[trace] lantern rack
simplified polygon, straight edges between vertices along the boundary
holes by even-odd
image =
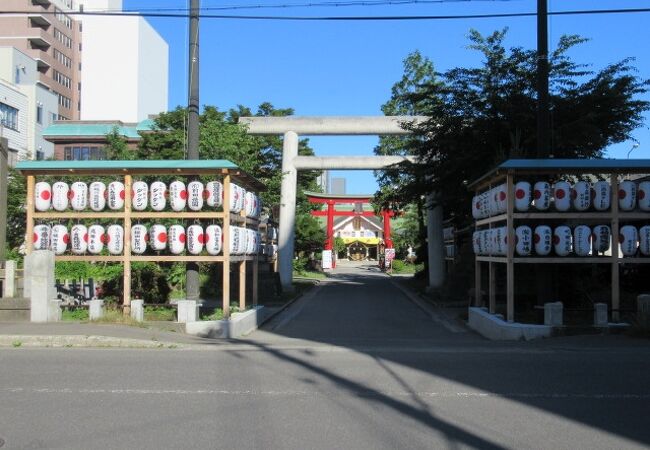
[[[230,286],[231,264],[237,264],[239,277],[239,305],[242,310],[246,308],[246,275],[247,263],[252,263],[252,303],[257,305],[258,289],[258,255],[230,255],[230,227],[232,223],[245,227],[258,227],[259,222],[257,218],[246,217],[245,212],[237,213],[230,212],[230,199],[231,183],[235,182],[248,191],[257,192],[265,190],[265,186],[228,160],[179,160],[129,161],[20,161],[16,167],[27,179],[26,220],[26,254],[32,253],[33,245],[32,238],[35,220],[92,219],[117,219],[123,221],[124,239],[123,253],[119,255],[55,255],[55,261],[115,262],[123,264],[123,285],[124,315],[130,314],[131,290],[131,263],[138,261],[161,262],[196,262],[221,263],[223,268],[222,302],[224,317],[230,317]],[[131,195],[125,195],[123,210],[102,212],[67,211],[43,212],[36,211],[34,198],[36,177],[55,176],[107,176],[123,178],[125,192],[131,192],[134,176],[152,176],[182,176],[191,177],[204,175],[221,177],[223,185],[223,198],[222,211],[183,211],[179,212],[133,211]],[[131,233],[132,221],[142,219],[156,220],[161,219],[192,220],[203,219],[219,219],[223,220],[222,231],[223,243],[221,255],[133,255],[131,249]]]
[[[504,162],[469,185],[469,189],[475,191],[476,195],[505,183],[506,187],[506,212],[474,221],[476,230],[498,224],[506,226],[508,243],[515,243],[515,223],[523,220],[536,221],[581,220],[609,225],[611,232],[610,245],[611,255],[598,255],[578,257],[515,256],[514,245],[506,245],[506,256],[495,256],[475,255],[475,306],[483,306],[481,273],[484,262],[488,264],[488,308],[490,313],[496,313],[496,264],[506,264],[506,317],[508,322],[514,322],[515,300],[515,279],[514,268],[515,264],[609,264],[611,269],[611,297],[612,319],[618,322],[620,305],[619,270],[621,264],[650,264],[650,257],[624,257],[619,254],[618,236],[620,222],[647,221],[650,225],[650,212],[630,211],[620,211],[618,202],[619,182],[625,176],[650,174],[650,160],[629,159],[623,160],[601,159],[596,160],[576,159],[512,159]],[[606,211],[564,212],[554,211],[549,208],[548,212],[515,212],[514,195],[515,179],[558,179],[571,176],[579,177],[594,175],[609,181],[611,188],[610,208]]]

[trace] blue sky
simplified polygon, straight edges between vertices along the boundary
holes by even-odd
[[[380,107],[390,96],[390,87],[402,76],[402,60],[416,48],[433,61],[436,69],[442,71],[455,67],[477,65],[480,61],[478,54],[466,48],[468,30],[474,28],[485,34],[509,26],[508,45],[534,48],[536,44],[536,18],[523,18],[382,22],[300,22],[206,19],[201,21],[200,102],[226,109],[241,104],[254,108],[265,100],[279,107],[293,107],[297,115],[380,115]],[[570,53],[576,62],[590,63],[595,70],[626,57],[635,57],[640,77],[650,79],[650,13],[549,17],[549,37],[551,50],[562,34],[578,34],[591,40]],[[536,0],[452,1],[440,3],[362,7],[326,7],[214,11],[221,14],[278,15],[419,15],[470,14],[535,11]],[[148,18],[150,22],[170,45],[169,108],[187,103],[187,20]],[[309,140],[317,155],[370,155],[377,141],[376,137],[314,137]],[[549,0],[549,11],[593,9],[648,7],[648,0]],[[346,177],[348,193],[372,193],[377,188],[372,172],[336,172],[335,175]],[[299,0],[230,0],[202,0],[201,7],[309,3]],[[124,0],[124,9],[153,8],[175,8],[189,5],[189,0]],[[633,135],[640,143],[630,156],[650,159],[650,115],[646,115],[646,124]],[[625,158],[632,145],[632,140],[610,148],[608,156]]]

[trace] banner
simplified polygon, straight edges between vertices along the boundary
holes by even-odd
[[[323,250],[322,255],[322,269],[332,269],[332,250]]]

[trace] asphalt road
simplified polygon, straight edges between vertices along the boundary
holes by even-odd
[[[259,449],[398,449],[477,448],[602,449],[647,448],[650,444],[650,386],[650,345],[625,338],[576,338],[512,344],[493,343],[429,317],[406,300],[387,279],[364,269],[344,270],[345,283],[330,283],[295,304],[266,327],[238,344],[206,346],[201,349],[0,349],[0,442],[5,441],[3,449],[196,448]]]

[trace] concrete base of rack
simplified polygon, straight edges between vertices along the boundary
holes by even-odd
[[[470,307],[468,326],[490,340],[508,340],[512,341],[527,340],[550,337],[553,335],[553,327],[544,325],[525,324],[517,323],[510,323],[505,321],[499,317],[489,313],[486,308]]]
[[[186,333],[192,335],[207,338],[237,338],[248,334],[256,329],[266,318],[270,312],[262,306],[257,306],[252,309],[241,313],[233,313],[230,320],[200,321],[190,322],[186,323]]]

